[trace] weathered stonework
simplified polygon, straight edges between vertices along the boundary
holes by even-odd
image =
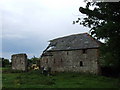
[[[75,50],[69,51],[65,51],[49,52],[53,54],[50,56],[43,56],[41,59],[41,65],[45,67],[51,67],[51,71],[64,72],[72,71],[73,72],[81,72],[86,73],[99,74],[99,70],[98,57],[98,49],[86,49],[86,53],[83,53],[83,50]]]
[[[79,72],[84,73],[99,74],[100,72],[99,63],[98,58],[99,60],[99,48],[101,44],[101,43],[92,37],[88,34],[87,33],[83,33],[83,34],[70,35],[70,36],[63,37],[51,40],[50,39],[50,43],[46,49],[44,50],[42,56],[41,54],[41,58],[40,62],[42,67],[50,67],[53,72],[55,71],[60,72]]]
[[[12,62],[12,69],[15,70],[19,70],[26,71],[27,69],[27,55],[25,54],[15,54],[11,56]]]

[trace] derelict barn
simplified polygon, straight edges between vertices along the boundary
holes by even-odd
[[[50,40],[50,44],[49,45],[43,53],[41,57],[41,66],[48,67],[52,68],[51,69],[51,71],[64,72],[64,71],[79,72],[87,73],[98,74],[99,72],[99,65],[98,61],[99,55],[99,48],[101,43],[100,42],[96,40],[88,34],[87,33],[83,33],[83,34],[70,35],[70,36],[63,37],[52,40]]]

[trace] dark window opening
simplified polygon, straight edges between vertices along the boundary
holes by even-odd
[[[67,56],[69,54],[67,51]]]
[[[54,58],[54,62],[55,64],[55,60]]]
[[[46,63],[48,63],[48,59],[46,59]]]
[[[83,49],[82,52],[84,54],[88,53],[87,52],[87,49]]]
[[[62,58],[61,61],[62,62],[63,62]]]
[[[81,60],[80,62],[80,66],[83,66],[83,62]]]

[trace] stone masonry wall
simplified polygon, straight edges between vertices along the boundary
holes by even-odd
[[[79,72],[88,73],[97,74],[99,73],[99,69],[98,58],[99,57],[98,54],[98,49],[87,49],[83,54],[83,50],[79,50],[65,51],[60,51],[52,52],[52,55],[54,56],[43,56],[41,59],[41,66],[47,67],[51,67],[52,72],[53,71],[62,72],[66,71]]]
[[[15,54],[11,56],[12,62],[12,69],[15,70],[19,70],[26,71],[27,69],[27,55],[25,54]]]

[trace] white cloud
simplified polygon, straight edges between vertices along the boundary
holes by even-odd
[[[25,39],[27,37],[17,34],[19,35],[15,34],[14,35],[12,34],[6,34],[1,36],[3,37],[1,38],[8,39]]]
[[[0,23],[2,31],[2,35],[4,42],[3,42],[6,53],[7,52],[7,48],[9,49],[8,51],[10,52],[17,52],[25,50],[27,51],[26,53],[30,52],[38,55],[38,53],[41,53],[43,49],[44,50],[47,45],[47,41],[56,37],[73,34],[73,33],[77,33],[84,32],[88,31],[88,28],[83,28],[82,26],[78,25],[72,25],[72,21],[76,20],[79,16],[77,15],[80,15],[79,8],[80,6],[84,6],[86,4],[80,0],[0,0],[0,4],[1,18]],[[10,48],[21,48],[19,49],[13,50]],[[7,46],[7,44],[9,45],[13,45],[11,46]],[[18,41],[21,40],[20,42]]]

